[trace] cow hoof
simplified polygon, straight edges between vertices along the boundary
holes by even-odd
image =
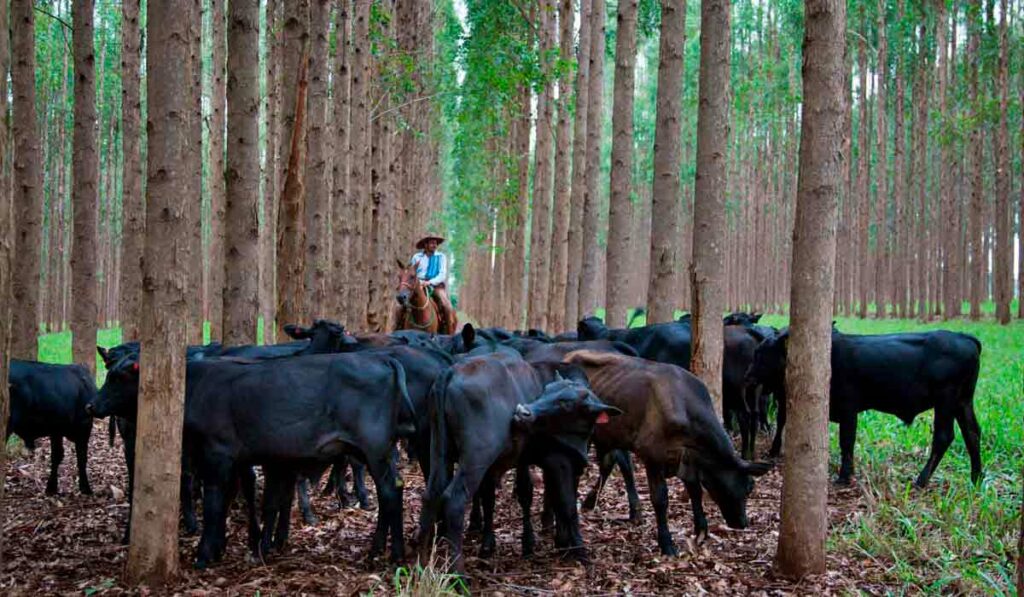
[[[671,544],[663,545],[660,547],[662,555],[673,557],[678,556],[678,550],[675,545],[670,543]]]
[[[587,496],[582,503],[581,508],[582,511],[587,512],[592,511],[596,506],[596,496],[592,493],[587,495]]]
[[[94,495],[93,491],[90,486],[87,485],[85,486],[80,487],[80,494],[85,495],[89,496]]]
[[[852,483],[851,477],[846,477],[838,476],[833,482],[836,487],[843,488],[850,487]]]
[[[479,557],[482,559],[489,559],[493,557],[495,553],[496,547],[494,539],[485,539],[482,543],[479,553]]]
[[[372,506],[369,504],[368,500],[361,500],[360,499],[359,504],[360,509],[367,511],[372,510]]]
[[[48,484],[45,491],[45,494],[49,496],[54,496],[58,494],[58,489],[57,485],[52,485]]]
[[[307,516],[304,514],[303,519],[305,524],[309,526],[314,526],[319,524],[319,518],[315,515],[311,514]]]
[[[193,566],[196,570],[204,570],[208,567],[210,562],[208,557],[204,556],[197,556]]]

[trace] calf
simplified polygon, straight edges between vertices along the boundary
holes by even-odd
[[[714,410],[708,390],[700,380],[682,368],[621,355],[588,351],[578,351],[568,354],[565,361],[582,367],[598,397],[608,404],[619,408],[624,414],[613,422],[596,428],[593,440],[600,454],[615,449],[634,451],[644,463],[658,527],[658,544],[663,554],[673,555],[677,553],[667,522],[668,494],[666,476],[679,476],[684,482],[691,501],[697,538],[706,536],[708,526],[702,503],[702,488],[707,489],[730,527],[743,528],[747,527],[746,500],[753,487],[752,477],[768,472],[769,464],[751,463],[739,457]],[[605,478],[610,468],[601,462],[601,475]]]
[[[479,489],[483,503],[484,537],[481,552],[484,557],[494,552],[493,514],[495,489],[503,473],[509,469],[528,466],[521,459],[530,439],[530,426],[561,440],[555,443],[585,449],[587,438],[596,420],[619,411],[600,402],[578,378],[566,380],[557,375],[556,365],[537,367],[529,364],[516,353],[499,352],[466,358],[449,369],[433,384],[431,409],[430,472],[420,520],[422,547],[429,550],[435,522],[441,518],[455,568],[462,572],[462,541],[465,507]],[[575,510],[575,498],[571,504],[558,504],[555,508],[562,529],[569,529],[578,524],[570,512]],[[524,551],[529,553],[533,542],[528,505],[524,504]],[[564,534],[570,543],[579,536],[578,529]],[[548,467],[552,475],[558,476],[558,471]],[[519,475],[520,482],[525,482],[527,475]],[[457,462],[458,466],[453,477],[451,471]],[[518,492],[522,501],[527,493]]]
[[[85,367],[78,365],[56,365],[29,361],[11,360],[8,381],[10,389],[10,417],[6,424],[5,439],[13,434],[18,435],[29,449],[34,449],[34,441],[41,437],[49,437],[51,446],[50,473],[46,488],[47,495],[58,494],[58,470],[64,456],[63,437],[74,443],[77,463],[79,490],[86,495],[92,495],[87,473],[88,445],[92,429],[92,420],[85,408],[96,396],[95,383]]]
[[[833,330],[832,339],[829,420],[839,424],[841,464],[836,483],[848,485],[854,472],[853,454],[859,412],[874,410],[895,415],[908,425],[921,413],[935,409],[931,454],[915,483],[924,488],[954,438],[953,421],[958,422],[971,462],[971,479],[975,484],[981,481],[980,430],[972,403],[980,365],[981,343],[971,335],[940,330],[929,332],[880,335],[849,335]],[[785,421],[785,382],[788,330],[760,344],[748,376],[750,383],[757,383],[780,396],[777,432],[771,450],[771,455],[779,455]]]

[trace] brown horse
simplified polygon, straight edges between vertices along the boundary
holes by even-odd
[[[428,293],[428,287],[417,277],[415,268],[406,265],[399,260],[398,288],[396,298],[398,304],[395,320],[395,331],[402,330],[415,330],[433,334],[452,334],[457,324],[456,315],[452,313],[449,321],[445,321],[441,316],[439,307]]]

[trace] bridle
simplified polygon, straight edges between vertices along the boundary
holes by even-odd
[[[400,282],[399,289],[406,289],[410,290],[410,300],[406,311],[410,310],[419,312],[428,311],[430,316],[425,324],[418,324],[413,317],[411,322],[407,316],[405,322],[416,328],[421,330],[430,328],[434,323],[436,315],[436,309],[431,309],[431,300],[426,291],[424,291],[425,302],[420,307],[412,303],[416,288],[422,288],[422,284],[415,287],[410,283],[404,280]]]

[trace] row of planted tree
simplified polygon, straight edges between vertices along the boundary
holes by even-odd
[[[190,71],[190,85],[174,92],[188,94],[191,109],[185,116],[190,177],[179,195],[189,218],[190,244],[174,248],[189,262],[191,341],[202,337],[201,321],[209,321],[212,337],[237,342],[256,341],[256,319],[288,321],[341,313],[353,328],[386,329],[392,282],[387,270],[441,205],[439,113],[432,98],[448,67],[436,58],[435,35],[441,21],[432,2],[250,0],[228,8],[225,0],[189,0],[176,8],[192,12],[188,37],[196,67]],[[35,330],[59,331],[69,324],[77,333],[75,361],[87,362],[97,325],[122,325],[125,338],[138,338],[143,266],[146,135],[139,124],[147,121],[146,91],[154,57],[145,55],[146,2],[13,1],[10,5],[13,109],[12,148],[16,238],[14,356],[36,355]],[[90,31],[74,37],[81,45],[70,44],[81,24]]]
[[[646,305],[664,319],[675,309],[691,309],[689,267],[693,234],[697,131],[700,17],[698,3],[588,0],[543,0],[527,12],[516,3],[468,2],[461,94],[449,109],[455,132],[451,160],[455,175],[449,208],[462,262],[462,307],[479,319],[517,327],[523,322],[558,329],[606,304],[612,323],[624,323],[627,308]],[[840,313],[905,317],[980,317],[982,306],[993,300],[999,321],[1008,322],[1013,295],[1015,223],[1024,219],[1020,173],[1024,147],[1024,50],[1024,9],[1018,0],[851,0],[848,4],[847,73],[848,110],[844,122],[844,166],[835,303]],[[799,4],[742,1],[732,4],[729,46],[731,108],[723,115],[731,133],[724,148],[727,176],[711,183],[724,187],[724,241],[713,250],[723,252],[724,291],[729,308],[782,310],[789,298],[789,268],[796,188],[803,6]],[[529,156],[532,130],[536,148]]]

